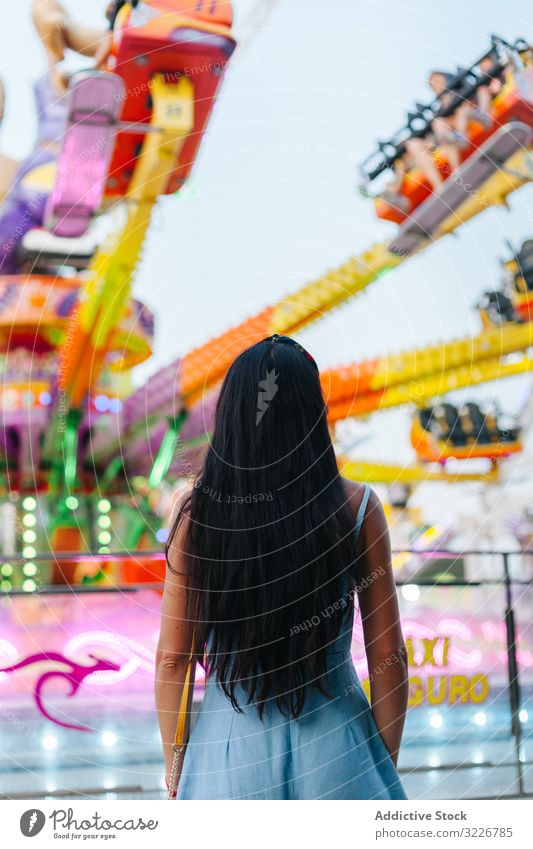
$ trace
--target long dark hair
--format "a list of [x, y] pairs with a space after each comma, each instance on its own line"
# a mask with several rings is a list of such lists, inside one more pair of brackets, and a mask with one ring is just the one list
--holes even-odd
[[283, 714], [297, 718], [303, 709], [307, 686], [316, 686], [327, 695], [327, 651], [338, 635], [353, 593], [346, 592], [356, 555], [353, 534], [353, 516], [339, 473], [328, 429], [318, 370], [312, 357], [291, 338], [276, 335], [255, 344], [237, 357], [223, 382], [217, 406], [213, 434], [201, 473], [181, 506], [167, 541], [167, 560], [178, 526], [188, 518], [183, 547], [187, 569], [189, 618], [196, 620], [196, 645], [206, 649], [207, 673], [215, 677], [237, 711], [243, 702], [256, 705], [261, 717], [268, 700], [275, 700]]

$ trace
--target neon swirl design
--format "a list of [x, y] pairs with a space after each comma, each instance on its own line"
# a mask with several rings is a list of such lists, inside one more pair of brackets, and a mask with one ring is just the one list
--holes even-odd
[[81, 685], [88, 676], [97, 671], [117, 671], [121, 668], [113, 663], [89, 653], [88, 657], [95, 662], [88, 667], [68, 658], [64, 654], [57, 652], [40, 652], [29, 656], [11, 666], [0, 669], [0, 673], [11, 673], [36, 663], [45, 662], [52, 662], [64, 664], [67, 668], [66, 670], [51, 670], [40, 675], [37, 680], [33, 691], [36, 704], [39, 711], [43, 716], [52, 722], [64, 728], [89, 732], [94, 730], [86, 726], [63, 722], [49, 713], [44, 705], [42, 692], [46, 682], [54, 678], [64, 679], [69, 682], [70, 686], [69, 698], [75, 695]]

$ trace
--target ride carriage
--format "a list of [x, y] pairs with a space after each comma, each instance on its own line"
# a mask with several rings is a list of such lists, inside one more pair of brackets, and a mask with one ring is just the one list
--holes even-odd
[[[185, 0], [144, 0], [134, 8], [128, 4], [122, 7], [115, 23], [113, 51], [108, 72], [90, 71], [75, 75], [70, 85], [68, 122], [42, 229], [30, 231], [23, 240], [20, 251], [21, 262], [34, 268], [71, 265], [80, 270], [88, 264], [100, 241], [100, 234], [91, 226], [96, 218], [131, 192], [134, 175], [148, 136], [157, 132], [157, 115], [154, 122], [154, 94], [160, 94], [160, 113], [166, 120], [174, 116], [178, 122], [181, 112], [190, 107], [191, 115], [189, 126], [175, 149], [174, 160], [167, 163], [166, 178], [158, 185], [157, 194], [172, 194], [182, 187], [192, 168], [213, 107], [225, 68], [235, 46], [231, 33], [232, 11], [229, 2], [199, 3], [194, 8]], [[172, 96], [181, 86], [189, 89], [189, 105]]]
[[506, 275], [506, 280], [515, 312], [518, 320], [525, 321], [533, 321], [533, 239], [525, 241], [509, 260], [505, 263]]
[[464, 459], [486, 458], [495, 461], [522, 450], [519, 427], [513, 426], [504, 428], [495, 413], [482, 412], [478, 404], [470, 401], [459, 408], [448, 402], [441, 402], [433, 406], [419, 409], [414, 418], [411, 431], [411, 442], [419, 458], [425, 462], [437, 462], [444, 465], [449, 458]]
[[[470, 197], [497, 171], [506, 172], [506, 164], [517, 152], [528, 150], [531, 144], [533, 123], [533, 50], [520, 38], [512, 45], [493, 35], [490, 48], [469, 67], [458, 71], [447, 84], [450, 96], [444, 106], [438, 98], [427, 104], [417, 103], [415, 109], [409, 113], [406, 124], [387, 141], [378, 143], [377, 149], [360, 166], [363, 193], [373, 196], [377, 217], [400, 224], [400, 229], [389, 249], [395, 254], [406, 255], [416, 250], [420, 243], [431, 237], [449, 216]], [[450, 118], [461, 104], [475, 100], [477, 92], [495, 80], [499, 81], [501, 89], [492, 99], [490, 110], [490, 124], [477, 120], [470, 121], [466, 143], [460, 150], [461, 166], [458, 171], [453, 172], [443, 150], [437, 146], [432, 154], [443, 181], [439, 189], [434, 191], [426, 174], [408, 163], [396, 201], [379, 188], [372, 192], [372, 185], [407, 154], [409, 142], [414, 139], [430, 139], [434, 118]]]
[[504, 272], [503, 287], [498, 290], [486, 291], [477, 306], [481, 316], [483, 327], [488, 329], [506, 322], [529, 322], [533, 320], [533, 240], [526, 240], [517, 251], [513, 250], [513, 254], [511, 258], [504, 262]]

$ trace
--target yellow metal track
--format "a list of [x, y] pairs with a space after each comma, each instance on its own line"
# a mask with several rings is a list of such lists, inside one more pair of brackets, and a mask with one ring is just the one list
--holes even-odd
[[184, 77], [176, 84], [170, 84], [162, 77], [155, 77], [151, 89], [153, 108], [151, 126], [154, 130], [147, 135], [125, 199], [127, 211], [126, 220], [118, 236], [97, 252], [90, 267], [88, 281], [80, 301], [80, 308], [73, 320], [75, 330], [83, 340], [83, 349], [77, 346], [73, 349], [79, 356], [64, 358], [62, 363], [63, 389], [72, 406], [79, 406], [103, 367], [113, 330], [120, 319], [131, 290], [131, 285], [155, 202], [164, 189], [180, 147], [193, 127], [194, 91], [191, 82]]
[[453, 483], [481, 481], [485, 483], [495, 483], [499, 477], [497, 465], [485, 473], [459, 473], [455, 474], [432, 468], [427, 468], [421, 465], [405, 466], [394, 464], [374, 463], [370, 461], [358, 461], [339, 456], [337, 460], [341, 475], [351, 480], [372, 483], [381, 483], [390, 484], [394, 483], [413, 484], [419, 484], [427, 482], [440, 482]]
[[[237, 354], [261, 338], [273, 333], [292, 334], [320, 319], [324, 314], [360, 293], [381, 275], [394, 268], [414, 255], [400, 256], [391, 253], [389, 240], [375, 244], [360, 255], [349, 259], [337, 268], [301, 287], [261, 313], [246, 320], [186, 354], [181, 361], [182, 382], [178, 386], [178, 394], [190, 404], [194, 402], [200, 394], [218, 383]], [[465, 202], [449, 215], [434, 235], [421, 244], [415, 253], [419, 253], [441, 237], [458, 229], [464, 222], [492, 206], [504, 204], [508, 195], [533, 179], [533, 164], [531, 151], [523, 151], [516, 154], [478, 190], [469, 193], [465, 186]]]
[[518, 324], [511, 322], [475, 336], [390, 355], [371, 361], [363, 362], [324, 372], [321, 377], [328, 404], [330, 422], [408, 403], [420, 405], [430, 399], [455, 389], [490, 381], [533, 370], [533, 361], [524, 353], [533, 343], [533, 322]]
[[380, 275], [400, 264], [405, 258], [393, 254], [388, 250], [389, 240], [374, 245], [359, 256], [350, 258], [344, 264], [302, 287], [282, 300], [273, 308], [271, 320], [271, 333], [286, 334], [296, 331], [318, 319], [325, 313], [362, 291]]
[[126, 305], [155, 202], [164, 189], [180, 148], [192, 128], [194, 119], [194, 89], [192, 83], [184, 77], [177, 84], [169, 84], [162, 75], [153, 79], [150, 91], [153, 103], [151, 130], [146, 135], [140, 155], [125, 198], [126, 220], [118, 233], [114, 233], [97, 251], [89, 268], [88, 277], [66, 331], [60, 354], [58, 373], [58, 391], [59, 399], [42, 454], [51, 460], [60, 456], [59, 447], [65, 428], [65, 420], [71, 410], [80, 409], [89, 390], [97, 381], [105, 364], [115, 329], [120, 322]]

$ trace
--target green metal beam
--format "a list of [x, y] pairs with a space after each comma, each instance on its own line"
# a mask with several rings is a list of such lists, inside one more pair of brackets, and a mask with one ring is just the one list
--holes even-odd
[[166, 475], [170, 467], [175, 455], [176, 441], [187, 418], [187, 410], [182, 410], [177, 417], [169, 420], [169, 426], [163, 438], [157, 455], [148, 479], [148, 483], [151, 489], [158, 487]]

